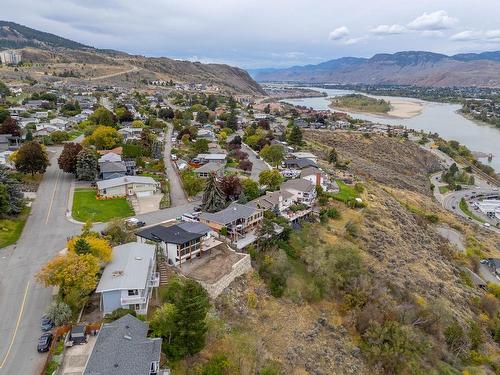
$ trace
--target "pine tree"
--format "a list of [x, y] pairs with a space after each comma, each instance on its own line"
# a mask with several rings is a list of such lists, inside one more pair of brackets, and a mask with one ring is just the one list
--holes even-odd
[[170, 359], [179, 359], [189, 355], [195, 354], [202, 350], [205, 344], [205, 336], [207, 331], [207, 327], [205, 319], [210, 305], [207, 293], [200, 284], [193, 280], [188, 279], [183, 286], [179, 299], [175, 303], [176, 310], [175, 319], [175, 325], [176, 329], [170, 344], [165, 348]]
[[297, 126], [293, 126], [289, 136], [289, 143], [293, 145], [301, 145], [302, 143], [302, 139], [303, 137], [301, 129]]
[[91, 247], [87, 241], [83, 238], [79, 238], [75, 243], [75, 252], [80, 255], [87, 254], [91, 253]]
[[19, 182], [15, 179], [11, 178], [5, 167], [0, 167], [0, 184], [3, 184], [5, 186], [8, 198], [8, 206], [7, 215], [17, 215], [21, 212], [24, 207], [25, 203], [24, 196], [21, 190]]
[[93, 181], [97, 178], [98, 164], [98, 158], [96, 154], [92, 151], [87, 149], [83, 149], [77, 156], [76, 170], [77, 178], [80, 180], [89, 181]]
[[207, 179], [204, 191], [202, 203], [203, 209], [208, 212], [216, 212], [224, 208], [225, 204], [225, 199], [224, 194], [221, 190], [219, 186], [217, 181], [216, 174], [212, 172]]

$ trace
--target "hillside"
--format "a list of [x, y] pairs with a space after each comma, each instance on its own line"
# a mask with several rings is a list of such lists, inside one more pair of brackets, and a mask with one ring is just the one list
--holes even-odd
[[291, 81], [307, 83], [370, 84], [407, 84], [411, 85], [443, 87], [448, 86], [467, 86], [500, 87], [500, 52], [488, 52], [477, 54], [461, 54], [453, 56], [421, 51], [408, 51], [391, 54], [378, 54], [369, 59], [357, 58], [343, 58], [329, 61], [319, 64], [281, 69], [253, 71], [253, 76], [258, 81]]
[[[432, 200], [428, 175], [440, 166], [436, 157], [408, 141], [382, 136], [367, 138], [360, 134], [345, 134], [311, 131], [305, 134], [309, 149], [321, 158], [334, 145], [342, 160], [350, 160], [349, 170], [362, 178], [364, 191], [361, 195], [366, 204], [365, 208], [353, 209], [337, 201], [329, 201], [326, 206], [339, 212], [337, 217], [312, 224], [303, 224], [301, 230], [292, 233], [287, 243], [278, 243], [252, 254], [257, 271], [238, 280], [216, 300], [214, 313], [210, 316], [209, 338], [205, 349], [197, 356], [174, 368], [174, 373], [198, 374], [199, 365], [222, 355], [227, 362], [228, 373], [241, 374], [383, 374], [493, 374], [499, 367], [498, 349], [489, 332], [489, 319], [481, 309], [484, 292], [470, 284], [462, 270], [463, 266], [472, 267], [473, 252], [497, 257], [496, 245], [499, 239], [456, 219]], [[467, 255], [460, 253], [437, 233], [437, 225], [455, 228], [466, 241]], [[459, 349], [451, 343], [450, 328], [458, 325], [467, 332]], [[468, 335], [471, 329], [478, 329], [480, 338]], [[319, 162], [326, 170], [329, 166], [323, 159]]]
[[[146, 80], [171, 80], [178, 83], [198, 83], [218, 86], [221, 90], [236, 94], [261, 95], [265, 94], [259, 85], [242, 69], [222, 64], [204, 64], [196, 62], [175, 60], [164, 57], [157, 58], [132, 55], [122, 52], [110, 50], [102, 50], [87, 46], [58, 36], [33, 29], [11, 22], [0, 21], [0, 48], [11, 48], [20, 49], [26, 66], [17, 76], [21, 76], [27, 73], [34, 78], [42, 81], [53, 80], [49, 71], [49, 67], [59, 73], [66, 70], [79, 71], [75, 81], [86, 82], [86, 79], [104, 83], [126, 85], [139, 85]], [[17, 75], [10, 71], [0, 71], [0, 76], [8, 80], [15, 79]]]

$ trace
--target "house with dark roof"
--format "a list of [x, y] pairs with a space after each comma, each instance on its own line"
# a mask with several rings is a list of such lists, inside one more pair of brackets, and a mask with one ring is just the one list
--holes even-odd
[[283, 167], [287, 169], [301, 169], [299, 170], [309, 167], [317, 167], [316, 163], [312, 160], [308, 158], [298, 158], [294, 159], [287, 159], [282, 162]]
[[147, 338], [148, 324], [128, 314], [113, 322], [103, 324], [100, 329], [94, 346], [86, 364], [83, 375], [161, 375], [165, 373], [160, 368], [160, 362], [162, 338]]
[[213, 248], [222, 243], [213, 238], [210, 233], [212, 228], [204, 224], [196, 222], [181, 222], [183, 223], [168, 226], [166, 225], [158, 225], [146, 228], [136, 233], [139, 242], [144, 243], [147, 241], [155, 242], [160, 251], [165, 255], [169, 264], [182, 267], [182, 263], [193, 260], [202, 256]]
[[205, 224], [215, 231], [219, 233], [227, 231], [227, 236], [231, 241], [236, 242], [251, 232], [255, 231], [261, 224], [263, 220], [263, 212], [266, 210], [258, 208], [253, 205], [247, 204], [245, 205], [234, 202], [226, 208], [216, 213], [209, 213], [205, 212], [200, 215], [200, 222]]
[[124, 177], [127, 173], [127, 168], [124, 162], [120, 161], [115, 162], [105, 162], [99, 164], [100, 168], [100, 178], [103, 180], [107, 180], [120, 177]]
[[222, 177], [224, 173], [224, 165], [220, 163], [214, 162], [209, 162], [194, 170], [194, 172], [198, 177], [203, 178], [208, 178], [211, 173], [215, 173], [218, 177]]

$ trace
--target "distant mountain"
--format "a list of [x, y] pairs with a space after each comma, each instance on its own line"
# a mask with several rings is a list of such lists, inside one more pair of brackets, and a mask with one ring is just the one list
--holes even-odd
[[[68, 64], [68, 68], [73, 64], [81, 63], [94, 64], [112, 67], [123, 66], [123, 72], [131, 71], [144, 80], [172, 80], [176, 82], [191, 83], [203, 83], [218, 86], [225, 91], [237, 94], [265, 94], [261, 87], [253, 80], [245, 70], [222, 64], [204, 64], [196, 62], [174, 60], [164, 57], [158, 58], [130, 55], [120, 51], [98, 49], [52, 34], [40, 31], [12, 22], [0, 21], [0, 49], [21, 49], [23, 60], [44, 64]], [[127, 77], [125, 74], [110, 74], [106, 79], [115, 81]], [[126, 80], [119, 83], [127, 84]]]
[[40, 31], [12, 22], [0, 21], [0, 47], [9, 48], [37, 47], [42, 48], [57, 48], [80, 49], [91, 49], [93, 48], [74, 41], [60, 37], [56, 35]]
[[423, 86], [471, 86], [500, 87], [500, 51], [492, 52], [461, 54], [452, 56], [424, 51], [405, 51], [392, 54], [377, 54], [368, 59], [362, 58], [348, 57], [327, 61], [316, 65], [296, 66], [290, 68], [269, 70], [263, 69], [254, 71], [253, 76], [259, 82], [273, 81], [283, 81], [309, 83], [370, 84], [409, 84]]

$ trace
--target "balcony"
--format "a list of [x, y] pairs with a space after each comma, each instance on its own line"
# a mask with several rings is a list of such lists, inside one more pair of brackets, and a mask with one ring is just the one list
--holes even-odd
[[121, 303], [122, 305], [133, 304], [144, 304], [148, 301], [147, 300], [146, 296], [140, 295], [133, 295], [131, 296], [125, 296], [121, 298]]
[[152, 287], [158, 287], [160, 282], [160, 276], [159, 272], [153, 272], [151, 276], [149, 282], [149, 286]]

